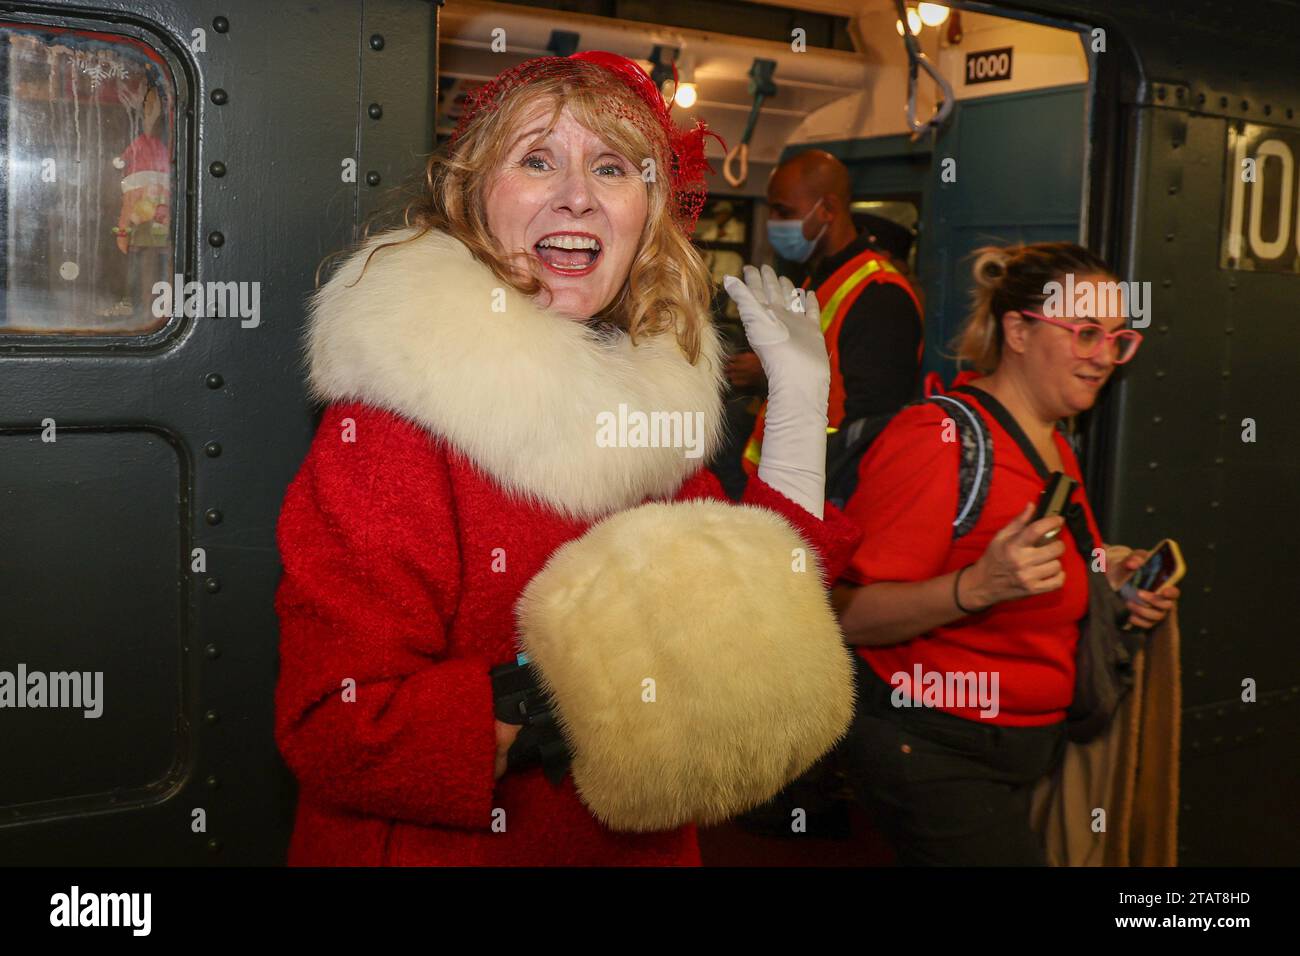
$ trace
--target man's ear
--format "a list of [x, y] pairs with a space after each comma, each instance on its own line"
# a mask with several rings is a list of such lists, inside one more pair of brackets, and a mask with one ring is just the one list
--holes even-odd
[[1018, 311], [1011, 310], [1004, 313], [1001, 320], [1004, 340], [1009, 347], [1018, 354], [1023, 354], [1027, 349], [1027, 343], [1029, 332], [1032, 322]]

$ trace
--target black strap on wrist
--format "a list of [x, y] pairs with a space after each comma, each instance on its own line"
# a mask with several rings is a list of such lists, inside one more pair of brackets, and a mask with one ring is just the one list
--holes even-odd
[[571, 758], [567, 744], [559, 728], [551, 701], [542, 689], [532, 664], [516, 662], [493, 668], [490, 672], [494, 699], [494, 711], [497, 721], [522, 726], [507, 755], [507, 770], [516, 771], [540, 765], [548, 780], [557, 786], [568, 771]]

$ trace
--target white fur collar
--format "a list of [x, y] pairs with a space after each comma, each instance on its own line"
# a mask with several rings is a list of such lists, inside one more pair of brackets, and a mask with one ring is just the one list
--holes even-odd
[[[404, 415], [454, 447], [507, 490], [544, 503], [569, 516], [593, 520], [653, 497], [667, 497], [711, 457], [721, 437], [722, 423], [720, 343], [710, 321], [701, 325], [701, 360], [692, 367], [670, 333], [641, 338], [634, 348], [627, 333], [605, 334], [547, 311], [496, 278], [460, 241], [441, 231], [377, 252], [359, 282], [363, 263], [375, 245], [414, 234], [404, 228], [376, 236], [349, 257], [310, 300], [307, 342], [310, 386], [315, 397], [327, 401], [357, 400]], [[702, 425], [702, 457], [687, 457], [682, 447], [599, 447], [600, 416], [618, 416], [621, 404], [630, 412], [679, 412]], [[493, 303], [504, 303], [504, 311], [493, 312]]]

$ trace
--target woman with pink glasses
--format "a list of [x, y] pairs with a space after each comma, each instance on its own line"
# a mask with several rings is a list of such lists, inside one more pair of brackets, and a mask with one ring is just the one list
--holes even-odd
[[[959, 865], [1042, 864], [1045, 853], [1028, 823], [1030, 793], [1035, 782], [1055, 766], [1065, 750], [1067, 713], [1074, 695], [1076, 641], [1089, 604], [1088, 568], [1080, 551], [1105, 554], [1108, 579], [1114, 587], [1143, 562], [1146, 552], [1104, 544], [1082, 485], [1081, 469], [1059, 423], [1091, 407], [1118, 365], [1133, 359], [1142, 335], [1124, 327], [1123, 299], [1107, 294], [1115, 278], [1104, 261], [1073, 243], [981, 248], [976, 255], [974, 309], [959, 339], [959, 360], [971, 369], [958, 376], [959, 393], [907, 407], [893, 419], [862, 460], [858, 489], [845, 511], [864, 531], [863, 541], [834, 595], [846, 639], [857, 649], [858, 705], [841, 764], [902, 863]], [[1077, 482], [1067, 502], [1081, 546], [1061, 516], [1030, 520], [1048, 472], [1062, 472]], [[1128, 603], [1132, 625], [1149, 629], [1166, 617], [1179, 593], [1175, 586]], [[1073, 289], [1075, 297], [1058, 309], [1053, 283]], [[978, 457], [961, 449], [984, 433]]]

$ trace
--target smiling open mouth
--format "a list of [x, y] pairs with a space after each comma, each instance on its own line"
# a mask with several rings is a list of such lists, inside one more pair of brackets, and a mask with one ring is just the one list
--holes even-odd
[[534, 247], [543, 264], [556, 273], [568, 275], [581, 275], [591, 271], [595, 266], [602, 252], [599, 241], [593, 238], [568, 235], [543, 237]]

